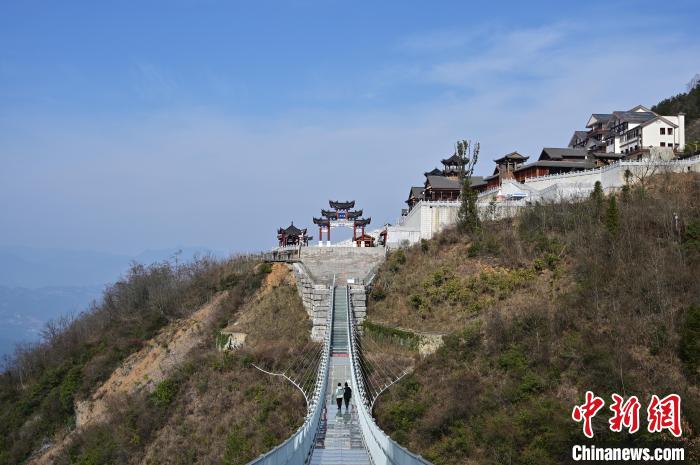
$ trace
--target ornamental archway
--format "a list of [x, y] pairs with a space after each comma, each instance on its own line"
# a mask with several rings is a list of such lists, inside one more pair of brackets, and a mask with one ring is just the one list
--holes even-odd
[[361, 247], [374, 246], [374, 238], [365, 234], [365, 227], [370, 224], [372, 218], [362, 218], [363, 210], [354, 210], [355, 204], [355, 200], [342, 202], [329, 200], [330, 210], [321, 209], [321, 218], [313, 218], [313, 223], [319, 227], [319, 246], [324, 246], [324, 236], [325, 234], [327, 247], [331, 245], [331, 230], [335, 228], [352, 228], [353, 232], [352, 245]]

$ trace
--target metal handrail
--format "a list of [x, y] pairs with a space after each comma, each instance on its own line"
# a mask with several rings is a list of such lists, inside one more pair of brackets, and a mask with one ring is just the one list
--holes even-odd
[[[325, 394], [328, 382], [332, 329], [334, 322], [335, 292], [336, 277], [334, 275], [330, 293], [330, 304], [327, 315], [327, 328], [324, 340], [324, 353], [319, 369], [321, 375], [317, 379], [313, 397], [304, 424], [288, 439], [277, 447], [248, 463], [248, 465], [301, 465], [309, 462], [319, 428], [322, 413], [325, 409]], [[428, 461], [418, 455], [412, 453], [391, 439], [376, 423], [372, 417], [371, 408], [364, 385], [361, 381], [357, 359], [357, 349], [353, 315], [351, 311], [350, 288], [346, 286], [347, 306], [347, 324], [351, 369], [351, 380], [359, 395], [357, 406], [358, 416], [364, 443], [373, 465], [432, 465]]]
[[394, 441], [377, 425], [372, 416], [364, 384], [360, 381], [361, 377], [357, 360], [357, 351], [353, 318], [351, 311], [350, 295], [348, 286], [347, 292], [348, 300], [348, 306], [347, 310], [351, 369], [351, 379], [359, 394], [361, 400], [357, 404], [359, 422], [365, 445], [374, 465], [432, 465], [431, 463], [419, 455], [412, 453]]
[[[325, 408], [325, 393], [327, 388], [330, 352], [331, 332], [328, 328], [332, 327], [333, 321], [334, 293], [331, 287], [330, 306], [327, 312], [327, 329], [324, 341], [324, 352], [319, 368], [320, 374], [317, 378], [313, 396], [308, 405], [307, 415], [303, 424], [295, 433], [280, 445], [251, 461], [246, 465], [300, 465], [308, 462], [313, 449], [321, 418], [321, 414]], [[333, 282], [335, 285], [335, 275]]]

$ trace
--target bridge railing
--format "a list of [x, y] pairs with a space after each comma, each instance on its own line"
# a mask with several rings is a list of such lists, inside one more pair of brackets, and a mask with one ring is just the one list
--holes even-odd
[[348, 326], [350, 345], [351, 379], [356, 391], [359, 395], [357, 405], [359, 422], [366, 447], [374, 465], [433, 465], [420, 456], [412, 453], [391, 439], [376, 423], [371, 413], [364, 382], [360, 371], [358, 359], [358, 348], [356, 342], [355, 328], [348, 286], [348, 319]]
[[[319, 366], [319, 371], [314, 390], [304, 423], [291, 437], [277, 447], [253, 460], [247, 465], [299, 465], [307, 463], [314, 445], [322, 414], [325, 407], [325, 397], [328, 378], [331, 336], [331, 330], [326, 330], [323, 353]], [[332, 328], [333, 320], [334, 294], [331, 287], [331, 303], [327, 316], [328, 328]]]

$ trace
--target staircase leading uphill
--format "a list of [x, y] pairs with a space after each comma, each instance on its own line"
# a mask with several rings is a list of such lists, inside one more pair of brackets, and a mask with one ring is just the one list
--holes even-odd
[[331, 356], [347, 356], [349, 349], [348, 328], [347, 330], [348, 317], [347, 287], [337, 287], [333, 290], [334, 294], [334, 322], [332, 330], [331, 343]]
[[350, 410], [343, 407], [340, 411], [337, 407], [335, 392], [339, 382], [343, 387], [345, 382], [351, 383], [351, 366], [349, 354], [348, 310], [347, 287], [334, 287], [333, 325], [331, 336], [331, 347], [330, 370], [325, 398], [326, 402], [326, 411], [319, 427], [309, 465], [370, 465], [370, 459], [364, 444], [360, 427], [357, 406], [355, 402], [358, 392], [355, 386], [351, 386], [353, 393], [350, 404]]

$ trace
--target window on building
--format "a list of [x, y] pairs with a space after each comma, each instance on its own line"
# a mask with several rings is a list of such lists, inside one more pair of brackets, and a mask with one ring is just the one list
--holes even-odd
[[673, 133], [673, 128], [667, 128], [667, 133], [668, 135], [672, 135]]
[[666, 146], [665, 142], [661, 142], [660, 145], [661, 147], [665, 147]]
[[660, 135], [665, 135], [666, 131], [665, 133], [665, 128], [661, 127], [663, 128], [660, 128]]

